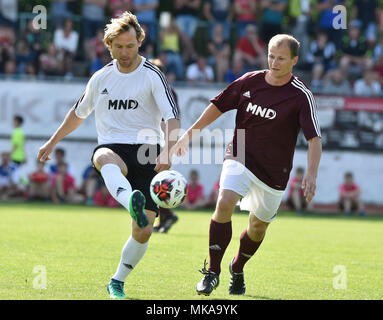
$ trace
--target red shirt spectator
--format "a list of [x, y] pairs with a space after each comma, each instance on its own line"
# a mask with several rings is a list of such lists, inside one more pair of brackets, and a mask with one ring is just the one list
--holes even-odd
[[[255, 49], [253, 45], [247, 37], [243, 37], [239, 39], [237, 44], [236, 46], [236, 50], [238, 50], [255, 58], [259, 55]], [[259, 37], [257, 40], [258, 45], [263, 49], [265, 48], [265, 46], [263, 42]]]
[[119, 205], [117, 201], [112, 197], [106, 188], [104, 186], [98, 190], [95, 194], [93, 198], [93, 204], [97, 206], [108, 207], [118, 207]]
[[37, 172], [33, 172], [30, 176], [30, 180], [37, 183], [44, 183], [48, 181], [49, 179], [49, 174], [43, 171], [44, 172], [35, 171]]
[[[345, 184], [340, 185], [340, 191], [341, 195], [342, 195], [342, 193], [348, 193], [358, 191], [360, 189], [358, 185], [354, 183], [353, 183], [350, 185], [348, 185], [344, 183]], [[341, 196], [341, 198], [343, 197]]]
[[[75, 181], [73, 177], [69, 174], [67, 172], [63, 180], [63, 189], [65, 194], [68, 194], [70, 190], [75, 188]], [[56, 185], [57, 179], [60, 174], [61, 173], [58, 173], [54, 175], [52, 179], [52, 187], [54, 188]]]
[[302, 198], [304, 197], [304, 191], [305, 190], [301, 189], [302, 181], [303, 180], [297, 177], [293, 177], [291, 180], [289, 189], [289, 193], [288, 197], [291, 198], [294, 190], [299, 188], [299, 193]]
[[189, 203], [193, 203], [200, 199], [204, 197], [204, 190], [202, 184], [197, 183], [194, 187], [190, 184], [188, 184], [188, 190], [187, 199]]
[[235, 3], [237, 15], [237, 21], [243, 21], [254, 22], [255, 18], [256, 0], [235, 0]]

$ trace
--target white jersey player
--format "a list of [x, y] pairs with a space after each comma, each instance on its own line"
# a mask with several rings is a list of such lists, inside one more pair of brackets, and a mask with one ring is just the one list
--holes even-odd
[[[93, 75], [89, 81], [83, 94], [67, 115], [60, 127], [40, 149], [38, 155], [40, 161], [50, 160], [49, 156], [58, 142], [75, 129], [94, 111], [99, 144], [93, 152], [92, 161], [97, 171], [101, 174], [110, 193], [117, 201], [127, 209], [132, 217], [132, 233], [122, 250], [122, 256], [116, 272], [112, 277], [107, 289], [111, 298], [120, 299], [125, 297], [123, 287], [126, 278], [141, 259], [146, 251], [153, 228], [153, 224], [158, 212], [158, 208], [151, 198], [149, 191], [150, 182], [156, 173], [170, 168], [169, 151], [176, 141], [180, 125], [178, 108], [166, 79], [159, 69], [137, 53], [146, 35], [133, 14], [125, 12], [119, 18], [111, 19], [105, 30], [104, 41], [114, 60]], [[161, 130], [161, 118], [166, 121], [165, 138]], [[161, 143], [164, 143], [163, 151], [159, 151]]]

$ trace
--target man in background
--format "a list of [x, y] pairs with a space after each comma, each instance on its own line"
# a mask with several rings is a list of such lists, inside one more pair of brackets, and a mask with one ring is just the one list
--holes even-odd
[[11, 158], [12, 162], [19, 166], [26, 162], [26, 159], [24, 149], [25, 139], [23, 130], [21, 127], [23, 123], [23, 119], [20, 115], [15, 115], [13, 121], [14, 129], [11, 138], [11, 143], [12, 147]]
[[340, 202], [339, 204], [341, 209], [345, 214], [346, 216], [350, 216], [352, 210], [358, 210], [361, 216], [365, 216], [364, 204], [360, 197], [361, 193], [360, 187], [354, 182], [353, 175], [351, 172], [346, 172], [344, 176], [344, 183], [340, 187]]
[[304, 196], [304, 192], [302, 188], [302, 183], [304, 176], [304, 168], [300, 167], [298, 167], [295, 172], [295, 176], [291, 179], [289, 189], [288, 200], [287, 202], [289, 207], [299, 213], [303, 211], [304, 210], [311, 211], [312, 207], [312, 202], [307, 203]]

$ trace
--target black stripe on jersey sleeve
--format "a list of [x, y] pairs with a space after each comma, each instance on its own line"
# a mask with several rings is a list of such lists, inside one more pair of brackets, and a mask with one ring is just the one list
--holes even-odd
[[169, 85], [162, 72], [155, 67], [154, 65], [147, 61], [145, 61], [144, 66], [153, 71], [160, 77], [162, 83], [163, 83], [167, 97], [172, 108], [172, 110], [174, 117], [178, 119], [179, 117], [179, 108], [175, 101]]
[[81, 97], [80, 97], [76, 103], [73, 108], [73, 110], [76, 110], [78, 106], [82, 101], [85, 95], [85, 92], [84, 92]]

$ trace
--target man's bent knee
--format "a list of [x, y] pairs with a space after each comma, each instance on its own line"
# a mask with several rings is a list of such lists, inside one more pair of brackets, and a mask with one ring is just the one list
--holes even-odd
[[100, 171], [102, 167], [106, 164], [114, 164], [118, 166], [121, 170], [121, 171], [126, 177], [128, 170], [126, 165], [124, 162], [119, 155], [118, 155], [110, 149], [106, 148], [101, 148], [97, 150], [96, 151], [93, 157], [93, 163], [97, 170]]
[[223, 223], [231, 221], [231, 217], [237, 203], [240, 198], [240, 196], [234, 192], [229, 190], [221, 190], [218, 197], [217, 204], [213, 217], [213, 219], [217, 222]]

